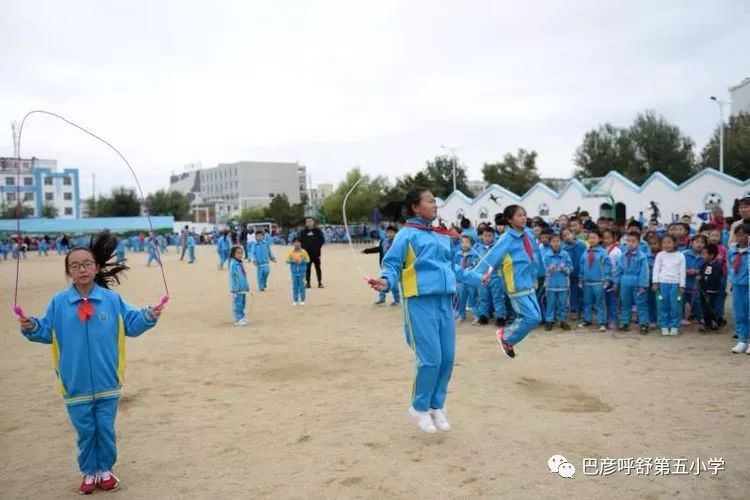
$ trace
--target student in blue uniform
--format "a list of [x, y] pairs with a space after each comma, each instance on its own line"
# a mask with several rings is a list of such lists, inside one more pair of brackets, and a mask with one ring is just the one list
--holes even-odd
[[196, 240], [195, 236], [192, 232], [187, 235], [186, 243], [188, 255], [188, 263], [191, 264], [195, 262], [195, 252]]
[[[488, 283], [484, 286], [479, 287], [479, 307], [473, 324], [480, 325], [486, 325], [490, 316], [490, 309], [494, 310], [496, 326], [501, 327], [506, 325], [506, 315], [501, 276], [497, 273], [491, 273]], [[495, 244], [495, 235], [494, 230], [487, 226], [479, 227], [478, 233], [480, 240], [479, 244], [475, 245], [475, 250], [480, 260], [485, 257], [490, 250]]]
[[704, 263], [697, 279], [699, 286], [704, 322], [700, 329], [704, 332], [709, 331], [715, 331], [725, 324], [723, 317], [725, 312], [719, 308], [719, 296], [724, 280], [722, 265], [718, 258], [719, 251], [717, 245], [709, 243], [704, 250]]
[[563, 330], [571, 330], [567, 322], [568, 306], [569, 277], [572, 271], [572, 264], [569, 254], [562, 250], [561, 238], [559, 234], [552, 234], [549, 241], [549, 247], [543, 254], [546, 277], [546, 309], [545, 313], [546, 329], [551, 331], [557, 321]]
[[78, 464], [83, 477], [78, 492], [85, 494], [93, 493], [95, 489], [110, 490], [117, 488], [121, 482], [112, 471], [117, 458], [116, 439], [114, 424], [125, 370], [125, 337], [137, 337], [155, 325], [162, 311], [150, 308], [138, 309], [126, 303], [119, 294], [108, 288], [118, 283], [120, 275], [127, 267], [110, 263], [116, 244], [116, 238], [105, 232], [92, 239], [89, 247], [72, 249], [65, 257], [65, 273], [74, 282], [70, 287], [54, 295], [44, 316], [19, 319], [22, 333], [28, 340], [52, 345], [53, 364], [57, 378], [57, 386], [63, 396], [70, 418], [78, 436]]
[[148, 238], [146, 245], [148, 256], [147, 263], [147, 267], [150, 267], [151, 262], [154, 261], [160, 266], [160, 257], [158, 251], [157, 243], [154, 236]]
[[[379, 266], [382, 266], [382, 262], [383, 258], [392, 245], [397, 231], [394, 226], [388, 226], [382, 234], [382, 238], [377, 246], [364, 249], [362, 253], [366, 254], [379, 253]], [[389, 305], [392, 306], [400, 305], [400, 294], [399, 287], [391, 288], [392, 300]], [[385, 304], [387, 294], [384, 292], [379, 292], [378, 298], [374, 304], [379, 305]]]
[[[453, 266], [464, 270], [473, 268], [479, 262], [479, 257], [474, 248], [473, 241], [471, 236], [461, 234], [461, 250], [454, 254]], [[460, 322], [464, 322], [466, 319], [467, 306], [470, 302], [470, 298], [478, 293], [477, 287], [462, 283], [457, 284], [458, 292], [458, 300], [457, 317]]]
[[235, 322], [234, 326], [246, 326], [248, 323], [245, 312], [246, 304], [246, 295], [250, 291], [247, 277], [243, 263], [244, 252], [241, 246], [234, 246], [231, 250], [231, 254], [228, 267], [229, 271], [230, 285], [233, 301], [233, 313]]
[[117, 243], [115, 251], [116, 261], [119, 265], [125, 263], [126, 259], [126, 239], [121, 237], [117, 239]]
[[292, 286], [293, 306], [305, 306], [306, 292], [305, 280], [307, 269], [310, 264], [310, 255], [301, 247], [302, 239], [297, 235], [293, 240], [293, 248], [289, 251], [286, 262], [290, 267], [292, 282]]
[[45, 239], [43, 238], [39, 238], [37, 243], [38, 247], [38, 255], [40, 256], [45, 255], [43, 256], [48, 256], [48, 245]]
[[437, 218], [437, 207], [434, 195], [426, 188], [415, 188], [407, 193], [404, 203], [404, 207], [408, 220], [404, 227], [398, 232], [390, 249], [384, 257], [380, 278], [371, 281], [371, 287], [380, 292], [387, 292], [400, 285], [402, 292], [404, 319], [404, 329], [407, 343], [415, 352], [417, 363], [409, 414], [412, 420], [422, 432], [432, 433], [451, 430], [444, 409], [448, 386], [452, 374], [455, 355], [455, 325], [453, 301], [456, 290], [456, 279], [451, 264], [451, 252], [450, 237], [438, 233], [431, 223]]
[[732, 352], [750, 354], [750, 347], [747, 340], [750, 335], [750, 286], [748, 272], [748, 264], [750, 252], [748, 250], [748, 235], [750, 235], [750, 224], [744, 223], [736, 226], [734, 233], [735, 246], [730, 247], [728, 255], [729, 276], [728, 280], [732, 290], [732, 306], [735, 329], [738, 341]]
[[601, 239], [601, 233], [596, 227], [589, 231], [588, 239], [589, 247], [580, 259], [581, 273], [581, 279], [583, 290], [583, 322], [578, 326], [587, 327], [592, 326], [593, 316], [593, 309], [596, 308], [599, 331], [606, 331], [605, 321], [604, 292], [605, 288], [609, 288], [612, 277], [612, 265], [606, 250], [600, 245]]
[[255, 240], [249, 244], [248, 251], [248, 258], [256, 267], [257, 286], [260, 292], [264, 292], [267, 287], [268, 278], [270, 274], [270, 262], [277, 262], [273, 254], [270, 241], [264, 237], [263, 231], [257, 230], [254, 236]]
[[582, 311], [582, 290], [580, 286], [581, 266], [580, 268], [581, 257], [587, 249], [586, 244], [577, 238], [574, 232], [570, 228], [566, 228], [561, 231], [563, 242], [562, 248], [570, 257], [573, 267], [570, 277], [570, 313], [581, 315]]
[[489, 251], [484, 260], [476, 269], [468, 273], [461, 270], [456, 274], [460, 282], [476, 285], [489, 283], [491, 275], [495, 273], [502, 273], [516, 318], [511, 325], [497, 330], [495, 338], [505, 354], [511, 358], [515, 357], [515, 346], [525, 338], [542, 320], [541, 312], [535, 293], [535, 287], [539, 266], [543, 265], [538, 243], [533, 232], [526, 224], [527, 220], [525, 209], [518, 205], [508, 205], [503, 214], [510, 226], [494, 247]]
[[223, 269], [225, 264], [228, 263], [231, 245], [231, 241], [229, 237], [228, 231], [224, 230], [226, 231], [222, 231], [216, 242], [216, 247], [219, 261], [218, 268], [219, 270]]
[[657, 294], [653, 287], [653, 269], [656, 256], [661, 250], [661, 240], [657, 233], [649, 233], [646, 239], [649, 246], [649, 251], [647, 254], [647, 259], [649, 266], [650, 285], [649, 286], [648, 296], [649, 326], [652, 328], [656, 327], [658, 320], [658, 311]]
[[699, 234], [693, 237], [691, 244], [691, 249], [684, 251], [686, 266], [686, 276], [684, 308], [689, 308], [691, 314], [683, 320], [683, 326], [690, 326], [690, 320], [694, 319], [702, 323], [703, 317], [697, 277], [700, 273], [702, 267], [704, 263], [703, 252], [708, 242], [705, 236]]
[[649, 288], [649, 268], [648, 257], [640, 251], [640, 234], [636, 231], [631, 231], [626, 238], [626, 249], [619, 261], [614, 274], [615, 288], [619, 288], [620, 304], [620, 310], [619, 327], [620, 331], [629, 331], [633, 304], [635, 304], [640, 328], [640, 333], [646, 335], [649, 330], [648, 292]]

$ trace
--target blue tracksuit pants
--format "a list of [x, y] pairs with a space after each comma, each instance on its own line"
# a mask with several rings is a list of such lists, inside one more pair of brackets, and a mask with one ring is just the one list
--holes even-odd
[[638, 322], [641, 326], [648, 325], [650, 320], [649, 316], [648, 293], [645, 289], [642, 293], [638, 287], [624, 285], [620, 287], [620, 301], [621, 307], [619, 323], [626, 326], [630, 324], [632, 309], [634, 303], [636, 308], [638, 317]]
[[118, 399], [101, 399], [95, 401], [66, 406], [72, 423], [77, 433], [78, 459], [79, 469], [83, 475], [93, 475], [98, 471], [108, 471], [112, 469], [117, 459], [116, 436], [114, 425], [117, 411]]
[[270, 274], [270, 263], [257, 264], [256, 275], [257, 275], [258, 289], [263, 292], [267, 287], [268, 278]]
[[606, 318], [606, 322], [608, 326], [613, 326], [617, 324], [618, 314], [618, 293], [613, 289], [605, 290]]
[[195, 260], [195, 247], [188, 247], [188, 255], [189, 263], [193, 263]]
[[219, 260], [219, 265], [222, 269], [226, 263], [227, 264], [229, 257], [229, 251], [225, 250], [218, 250]]
[[[400, 303], [400, 291], [398, 286], [394, 286], [391, 290], [392, 298], [393, 296], [393, 301], [396, 303]], [[379, 292], [379, 300], [380, 302], [384, 302], [386, 300], [387, 294], [386, 292]]]
[[580, 282], [578, 277], [570, 276], [570, 305], [571, 313], [578, 314], [576, 313], [582, 312], [581, 304], [582, 300], [582, 291], [579, 285]]
[[415, 410], [424, 412], [430, 409], [443, 409], [445, 402], [448, 385], [453, 369], [455, 354], [455, 327], [453, 307], [453, 295], [430, 295], [413, 297], [404, 300], [404, 327], [407, 344], [414, 350], [416, 357], [416, 373], [412, 396], [412, 405]]
[[[471, 303], [472, 295], [476, 295], [477, 291], [477, 287], [461, 283], [458, 283], [458, 307], [457, 311], [459, 319], [465, 319], [467, 315], [467, 305]], [[478, 317], [478, 312], [474, 310], [474, 315]]]
[[502, 289], [502, 283], [499, 277], [493, 275], [487, 285], [479, 287], [479, 312], [476, 316], [482, 316], [489, 318], [491, 306], [496, 318], [506, 318], [505, 304]]
[[736, 332], [739, 340], [743, 342], [748, 342], [748, 338], [750, 333], [750, 288], [746, 285], [733, 285], [732, 292], [732, 303], [735, 327]]
[[233, 293], [233, 311], [235, 322], [245, 318], [246, 294], [244, 293]]
[[567, 321], [568, 307], [568, 290], [556, 290], [547, 288], [546, 293], [546, 304], [545, 319], [546, 323], [563, 322]]
[[505, 329], [505, 341], [509, 344], [513, 346], [524, 340], [527, 335], [541, 322], [542, 318], [541, 310], [536, 298], [535, 290], [529, 290], [527, 295], [515, 296], [510, 298], [512, 307], [515, 313], [516, 318], [512, 324]]
[[585, 283], [583, 289], [583, 314], [584, 320], [588, 323], [592, 323], [594, 306], [596, 308], [597, 314], [597, 321], [599, 325], [605, 325], [604, 286], [600, 283]]
[[679, 289], [679, 284], [660, 283], [657, 299], [659, 312], [659, 324], [661, 328], [679, 328], [682, 314], [682, 298]]
[[292, 275], [292, 293], [294, 302], [304, 302], [306, 296], [305, 281], [304, 283], [305, 275]]

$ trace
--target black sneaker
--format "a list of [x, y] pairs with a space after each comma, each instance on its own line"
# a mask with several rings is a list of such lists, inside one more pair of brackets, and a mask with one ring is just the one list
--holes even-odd
[[592, 323], [587, 321], [582, 321], [578, 326], [581, 328], [587, 328], [592, 326]]
[[560, 325], [561, 329], [565, 331], [569, 331], [571, 328], [569, 324], [567, 322], [563, 321], [559, 323], [561, 324]]
[[513, 358], [515, 357], [515, 354], [513, 346], [505, 342], [504, 339], [505, 328], [503, 327], [498, 329], [496, 333], [496, 339], [503, 351], [508, 357]]
[[641, 325], [640, 328], [640, 333], [641, 335], [645, 335], [649, 333], [649, 327], [646, 325]]
[[495, 322], [496, 326], [501, 327], [507, 326], [506, 325], [506, 320], [505, 318], [499, 317], [500, 318], [496, 318]]
[[320, 289], [324, 288], [323, 284], [321, 283], [319, 283], [318, 286], [319, 290]]
[[630, 330], [630, 329], [629, 325], [623, 325], [625, 324], [618, 326], [618, 331], [622, 332], [626, 332]]
[[545, 331], [551, 331], [553, 329], [554, 325], [553, 323], [546, 323], [545, 326]]
[[311, 286], [308, 282], [306, 285], [307, 290], [308, 289], [312, 288], [311, 287]]
[[484, 316], [480, 316], [478, 322], [479, 325], [486, 325], [489, 323], [488, 318]]

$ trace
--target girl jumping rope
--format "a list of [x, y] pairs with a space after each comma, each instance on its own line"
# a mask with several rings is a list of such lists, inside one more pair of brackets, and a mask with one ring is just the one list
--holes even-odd
[[126, 303], [118, 293], [109, 289], [110, 285], [119, 284], [120, 275], [129, 268], [113, 262], [117, 239], [105, 232], [92, 238], [89, 247], [74, 248], [65, 256], [65, 272], [74, 284], [52, 296], [44, 317], [19, 318], [22, 334], [30, 341], [52, 345], [52, 354], [57, 383], [78, 438], [78, 464], [83, 477], [78, 492], [91, 495], [96, 489], [113, 490], [119, 486], [121, 480], [112, 472], [117, 456], [114, 425], [125, 368], [125, 337], [137, 337], [155, 325], [163, 307], [138, 309]]

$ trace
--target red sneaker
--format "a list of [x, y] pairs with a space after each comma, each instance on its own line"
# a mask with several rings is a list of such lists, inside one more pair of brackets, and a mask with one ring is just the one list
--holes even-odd
[[507, 356], [511, 358], [515, 358], [515, 354], [513, 346], [505, 342], [504, 338], [505, 330], [505, 326], [497, 330], [496, 334], [496, 338], [497, 342]]
[[84, 476], [80, 485], [78, 489], [79, 494], [86, 495], [94, 493], [96, 486], [96, 476], [89, 475]]
[[101, 489], [105, 491], [109, 491], [114, 490], [118, 488], [120, 484], [120, 480], [115, 474], [110, 471], [100, 473], [97, 486]]

